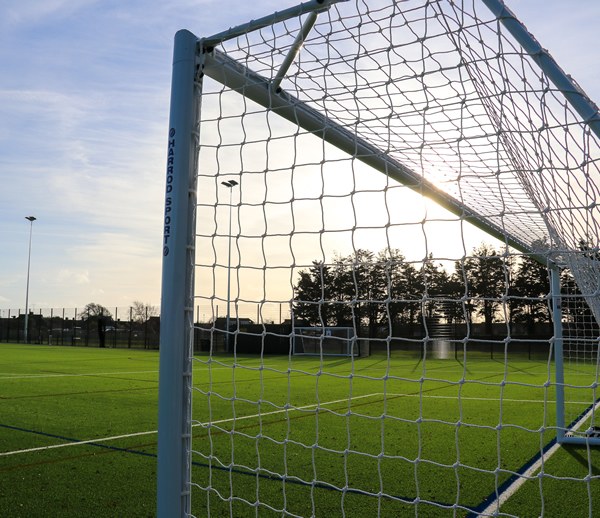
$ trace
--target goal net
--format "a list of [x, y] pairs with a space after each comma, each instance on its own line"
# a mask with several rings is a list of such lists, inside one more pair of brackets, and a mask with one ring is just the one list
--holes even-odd
[[584, 442], [600, 437], [600, 422], [595, 416], [600, 404], [600, 392], [594, 387], [598, 384], [599, 364], [599, 346], [600, 328], [589, 306], [568, 270], [564, 270], [562, 278], [562, 297], [563, 329], [564, 393], [559, 396], [559, 403], [562, 407], [559, 411], [559, 424], [566, 430], [566, 439]]
[[[158, 516], [510, 516], [567, 516], [573, 510], [561, 495], [567, 490], [590, 517], [600, 512], [596, 459], [600, 301], [599, 237], [600, 119], [597, 107], [500, 0], [313, 0], [203, 39], [183, 30], [175, 38], [165, 197], [160, 364], [158, 473]], [[571, 442], [586, 451], [567, 459], [557, 445]], [[264, 317], [268, 307], [280, 307], [277, 324]], [[202, 306], [203, 323], [194, 322], [194, 308]], [[202, 348], [194, 354], [194, 334], [201, 334]]]
[[358, 355], [358, 345], [354, 339], [353, 328], [340, 328], [336, 327], [318, 328], [310, 328], [296, 328], [293, 337], [293, 355], [300, 355], [351, 356]]

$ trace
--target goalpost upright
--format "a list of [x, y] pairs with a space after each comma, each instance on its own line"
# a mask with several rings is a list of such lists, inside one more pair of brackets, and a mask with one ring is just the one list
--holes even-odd
[[175, 36], [166, 177], [166, 188], [163, 231], [163, 255], [160, 346], [157, 489], [157, 514], [161, 517], [185, 516], [190, 513], [191, 425], [194, 280], [196, 179], [199, 138], [199, 118], [201, 79], [199, 74], [200, 60], [197, 50], [197, 37], [188, 31], [181, 30]]

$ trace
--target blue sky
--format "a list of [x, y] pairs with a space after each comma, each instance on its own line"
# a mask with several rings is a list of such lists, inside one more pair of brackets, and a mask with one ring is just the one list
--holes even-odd
[[[128, 306], [134, 299], [158, 305], [160, 299], [161, 229], [173, 34], [185, 27], [199, 36], [209, 35], [298, 3], [293, 0], [148, 1], [22, 0], [0, 4], [0, 179], [0, 309], [24, 308], [29, 223], [24, 216], [35, 215], [31, 271], [30, 308], [81, 307], [92, 301], [108, 306]], [[567, 73], [571, 74], [595, 101], [600, 103], [599, 30], [600, 4], [597, 0], [515, 0], [507, 3]]]

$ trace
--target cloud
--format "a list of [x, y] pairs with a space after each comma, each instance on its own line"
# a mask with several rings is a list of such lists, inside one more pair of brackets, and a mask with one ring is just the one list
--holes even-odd
[[17, 2], [6, 2], [0, 10], [0, 19], [4, 20], [4, 25], [28, 24], [36, 22], [40, 20], [47, 20], [48, 18], [63, 19], [71, 16], [78, 11], [97, 2], [99, 0], [20, 0]]
[[68, 284], [90, 284], [89, 270], [79, 270], [61, 269], [58, 274], [58, 278], [61, 283]]
[[[0, 60], [4, 72], [0, 78], [0, 138], [4, 144], [0, 162], [3, 187], [0, 191], [0, 219], [3, 225], [0, 246], [5, 253], [0, 281], [3, 305], [24, 299], [28, 230], [22, 217], [32, 214], [39, 217], [35, 230], [31, 301], [79, 307], [97, 297], [105, 305], [137, 299], [157, 302], [160, 287], [161, 229], [164, 195], [166, 141], [173, 34], [183, 26], [202, 37], [300, 3], [296, 0], [264, 0], [260, 2], [191, 0], [100, 2], [96, 0], [22, 0], [0, 2]], [[515, 0], [511, 6], [541, 42], [597, 102], [597, 93], [596, 23], [600, 10], [598, 0], [582, 0], [574, 10], [568, 1]], [[296, 261], [309, 261], [319, 256], [321, 243], [310, 243], [298, 251], [306, 255]], [[270, 231], [287, 224], [290, 217], [279, 213], [270, 207]], [[279, 192], [281, 202], [292, 195], [282, 188], [281, 176], [276, 183], [268, 183], [269, 192]], [[245, 234], [253, 230], [252, 222], [263, 223], [262, 212], [242, 221]], [[239, 158], [231, 156], [221, 166], [237, 172]], [[245, 203], [264, 193], [259, 188], [245, 190]], [[265, 159], [263, 149], [243, 158], [254, 163]], [[331, 249], [343, 250], [333, 234], [329, 234]], [[274, 256], [288, 249], [275, 243], [270, 248]], [[210, 217], [199, 232], [214, 223]], [[228, 213], [224, 212], [221, 224], [226, 224]], [[227, 284], [218, 280], [221, 293]], [[224, 255], [228, 239], [222, 238]], [[372, 245], [376, 250], [384, 246], [379, 242]], [[204, 204], [209, 193], [201, 191]], [[203, 109], [211, 115], [208, 101]], [[319, 233], [308, 235], [318, 241]], [[211, 245], [205, 249], [211, 259]]]

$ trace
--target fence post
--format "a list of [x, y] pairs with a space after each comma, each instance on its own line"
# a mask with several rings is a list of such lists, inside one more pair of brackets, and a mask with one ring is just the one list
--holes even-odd
[[87, 309], [86, 327], [85, 346], [88, 347], [89, 343], [90, 322], [90, 319], [89, 306]]
[[131, 348], [132, 336], [132, 323], [133, 325], [132, 318], [132, 307], [130, 307], [129, 318], [129, 331], [128, 344], [128, 348]]

